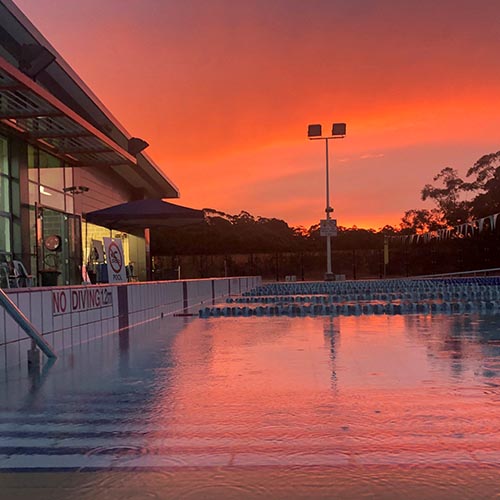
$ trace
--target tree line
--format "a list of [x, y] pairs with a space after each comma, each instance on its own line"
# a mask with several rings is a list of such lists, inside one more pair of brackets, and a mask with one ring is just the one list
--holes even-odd
[[[273, 252], [302, 252], [319, 250], [324, 247], [324, 239], [320, 235], [319, 224], [311, 226], [308, 230], [302, 227], [291, 227], [284, 220], [254, 216], [244, 210], [237, 215], [232, 215], [212, 209], [204, 209], [205, 221], [201, 223], [188, 225], [181, 227], [154, 230], [152, 241], [152, 252], [157, 255], [230, 254]], [[338, 227], [338, 236], [335, 240], [336, 248], [341, 249], [364, 248], [380, 248], [380, 232], [370, 229], [360, 229], [354, 226], [350, 228]]]
[[[383, 253], [384, 237], [427, 232], [454, 226], [500, 212], [500, 151], [480, 157], [468, 170], [465, 178], [461, 178], [455, 168], [444, 167], [433, 179], [434, 184], [426, 184], [421, 191], [422, 200], [432, 199], [436, 207], [429, 209], [416, 208], [405, 211], [398, 226], [387, 225], [378, 229], [363, 229], [355, 227], [338, 227], [338, 235], [334, 240], [334, 272], [356, 277], [357, 260], [367, 261], [363, 267], [368, 274], [381, 275], [386, 273], [404, 275], [432, 272], [441, 265], [442, 258], [436, 256], [435, 248], [431, 257], [421, 254], [427, 250], [391, 248], [391, 263], [386, 267], [383, 263]], [[194, 265], [189, 277], [236, 272], [235, 255], [249, 256], [241, 267], [245, 269], [251, 268], [258, 273], [255, 262], [260, 262], [260, 269], [278, 278], [289, 269], [279, 262], [293, 262], [289, 267], [293, 274], [307, 266], [308, 273], [317, 274], [322, 269], [325, 249], [324, 238], [320, 236], [319, 223], [308, 228], [291, 226], [281, 219], [255, 216], [244, 210], [235, 216], [210, 208], [205, 208], [205, 221], [196, 224], [172, 228], [160, 228], [152, 230], [151, 249], [156, 258], [164, 257], [161, 267], [173, 268], [182, 259], [186, 262], [186, 256], [204, 260], [201, 256], [221, 256], [217, 264], [204, 263]], [[461, 243], [454, 250], [453, 243], [443, 244], [442, 248], [449, 246], [444, 262], [455, 269], [473, 267], [479, 263], [493, 264], [492, 259], [481, 257], [472, 251], [463, 253], [466, 246], [474, 248], [474, 244]], [[493, 255], [498, 240], [494, 239], [482, 245]], [[426, 259], [426, 266], [415, 266], [412, 262], [422, 258]]]

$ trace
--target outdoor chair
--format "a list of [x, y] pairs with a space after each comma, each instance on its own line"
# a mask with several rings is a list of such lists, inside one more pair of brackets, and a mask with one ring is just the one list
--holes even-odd
[[13, 270], [13, 274], [11, 277], [11, 286], [16, 287], [20, 287], [24, 288], [33, 286], [33, 279], [32, 275], [29, 275], [23, 263], [17, 260], [13, 260], [12, 263]]
[[8, 265], [5, 263], [0, 263], [0, 288], [10, 288], [10, 275]]

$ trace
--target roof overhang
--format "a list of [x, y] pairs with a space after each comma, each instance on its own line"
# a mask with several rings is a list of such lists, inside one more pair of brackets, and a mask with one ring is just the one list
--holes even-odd
[[136, 158], [80, 116], [50, 93], [4, 59], [0, 57], [0, 123], [23, 135], [27, 141], [40, 147], [74, 166], [91, 167], [134, 166], [138, 163]]

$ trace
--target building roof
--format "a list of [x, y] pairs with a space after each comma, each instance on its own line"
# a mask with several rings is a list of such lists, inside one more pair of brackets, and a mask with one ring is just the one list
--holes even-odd
[[22, 135], [27, 140], [75, 165], [86, 166], [105, 165], [133, 188], [142, 190], [147, 198], [179, 198], [179, 190], [147, 154], [140, 152], [135, 155], [130, 142], [132, 137], [85, 84], [68, 64], [11, 0], [0, 0], [0, 94], [1, 98], [0, 121]]

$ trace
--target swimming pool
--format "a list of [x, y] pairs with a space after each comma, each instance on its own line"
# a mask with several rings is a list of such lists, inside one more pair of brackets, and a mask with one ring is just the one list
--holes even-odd
[[102, 498], [144, 498], [148, 496], [161, 498], [242, 497], [293, 498], [330, 497], [438, 498], [489, 498], [499, 493], [500, 439], [500, 315], [472, 313], [439, 315], [428, 314], [295, 317], [227, 317], [221, 318], [169, 317], [64, 351], [59, 361], [38, 377], [28, 377], [23, 368], [3, 372], [0, 391], [0, 488], [13, 498], [23, 498], [36, 491], [39, 498]]

